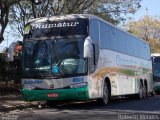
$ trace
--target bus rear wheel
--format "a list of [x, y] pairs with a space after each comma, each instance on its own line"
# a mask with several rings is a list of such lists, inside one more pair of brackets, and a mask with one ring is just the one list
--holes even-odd
[[156, 94], [154, 88], [150, 94], [152, 97], [156, 95], [154, 94]]
[[139, 99], [142, 99], [143, 97], [143, 86], [141, 81], [140, 83], [138, 96]]
[[143, 86], [143, 98], [146, 98], [147, 96], [147, 87], [145, 83]]

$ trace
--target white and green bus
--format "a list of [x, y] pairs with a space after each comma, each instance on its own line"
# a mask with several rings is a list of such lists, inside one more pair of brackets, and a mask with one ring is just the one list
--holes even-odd
[[93, 15], [83, 14], [75, 14], [71, 15], [67, 15], [34, 19], [25, 26], [25, 34], [23, 42], [22, 59], [22, 80], [23, 88], [22, 92], [26, 101], [50, 101], [54, 102], [59, 101], [93, 100], [97, 100], [103, 104], [107, 104], [109, 99], [113, 97], [129, 95], [137, 95], [141, 99], [146, 98], [148, 94], [153, 92], [152, 67], [150, 52], [150, 47], [148, 43], [116, 27], [100, 18]]
[[154, 89], [156, 93], [160, 93], [160, 53], [153, 53], [152, 55], [151, 53], [152, 59], [153, 73], [153, 77]]

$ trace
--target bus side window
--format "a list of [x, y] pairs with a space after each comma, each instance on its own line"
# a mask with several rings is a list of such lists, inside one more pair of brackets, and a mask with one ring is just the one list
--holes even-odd
[[92, 43], [93, 47], [93, 65], [96, 65], [96, 61], [95, 50], [95, 45], [93, 44]]
[[97, 63], [96, 54], [96, 45], [94, 44], [92, 44], [92, 49], [91, 58], [89, 60], [89, 64], [90, 68], [89, 66], [90, 73], [93, 73], [95, 71]]

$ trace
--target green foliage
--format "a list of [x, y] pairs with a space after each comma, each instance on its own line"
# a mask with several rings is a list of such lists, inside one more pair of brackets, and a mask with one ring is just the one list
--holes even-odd
[[6, 58], [5, 54], [1, 53], [0, 54], [0, 74], [1, 76], [6, 69], [7, 65]]
[[119, 22], [124, 21], [127, 15], [128, 14], [132, 14], [139, 9], [141, 0], [128, 0], [125, 2], [122, 0], [96, 0], [42, 0], [42, 4], [36, 5], [31, 2], [26, 1], [22, 1], [18, 3], [13, 5], [10, 10], [10, 23], [13, 29], [18, 29], [22, 36], [23, 34], [23, 29], [25, 24], [30, 20], [34, 18], [44, 17], [57, 15], [70, 14], [93, 14], [97, 16], [101, 17], [106, 20], [112, 23], [117, 25]]
[[[25, 0], [0, 0], [0, 43], [4, 40], [4, 36], [3, 35], [6, 27], [9, 21], [10, 9], [10, 8], [16, 4], [20, 4], [18, 3]], [[30, 1], [26, 0], [27, 1], [32, 3], [33, 4], [34, 4], [38, 5], [42, 3], [42, 0], [28, 0]]]
[[144, 16], [143, 18], [138, 21], [133, 21], [129, 22], [127, 26], [128, 28], [128, 32], [129, 32], [136, 35], [137, 36], [142, 39], [148, 42], [149, 42], [149, 45], [150, 43], [152, 53], [159, 52], [160, 52], [160, 20], [159, 18], [155, 18], [148, 16]]
[[140, 4], [141, 0], [125, 0], [127, 1], [121, 0], [0, 0], [0, 28], [1, 28], [0, 33], [0, 44], [4, 39], [3, 35], [8, 22], [11, 24], [12, 28], [18, 30], [22, 36], [23, 34], [23, 30], [24, 26], [29, 20], [34, 18], [51, 16], [55, 15], [70, 14], [93, 14], [103, 18], [104, 19], [114, 24], [118, 24], [120, 22], [125, 20], [128, 13], [129, 14], [133, 14], [140, 8]]

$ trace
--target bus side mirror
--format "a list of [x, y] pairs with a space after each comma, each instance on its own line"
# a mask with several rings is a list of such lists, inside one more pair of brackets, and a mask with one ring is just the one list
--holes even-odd
[[14, 50], [17, 44], [18, 43], [15, 42], [11, 43], [11, 44], [8, 49], [8, 54], [7, 55], [8, 61], [14, 61]]
[[92, 46], [92, 40], [90, 36], [89, 36], [85, 39], [84, 44], [84, 58], [90, 58], [91, 56], [91, 52], [92, 48], [91, 50]]
[[20, 57], [23, 45], [21, 41], [16, 41], [18, 42], [12, 42], [8, 49], [8, 54], [7, 55], [8, 61], [14, 61], [14, 59], [19, 59], [19, 57]]

